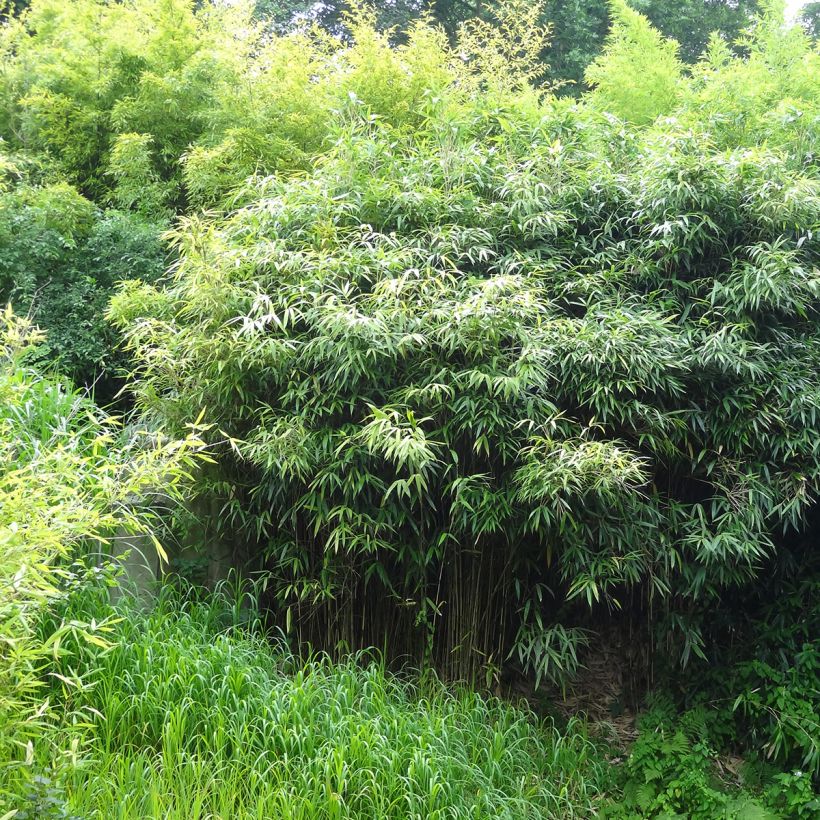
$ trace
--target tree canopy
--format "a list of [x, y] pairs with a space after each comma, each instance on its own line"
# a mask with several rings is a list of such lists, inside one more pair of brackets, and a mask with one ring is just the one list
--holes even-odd
[[[576, 91], [583, 82], [585, 69], [601, 52], [607, 32], [613, 21], [608, 0], [546, 0], [540, 5], [542, 22], [550, 23], [553, 35], [542, 56], [549, 66], [551, 79], [569, 83], [564, 90]], [[679, 44], [682, 59], [689, 63], [696, 62], [704, 50], [712, 33], [718, 31], [727, 42], [733, 42], [747, 26], [760, 5], [758, 0], [636, 0], [630, 6], [644, 15], [666, 36], [674, 38]], [[453, 39], [463, 21], [491, 14], [494, 3], [468, 0], [395, 0], [378, 5], [378, 25], [382, 28], [396, 28], [400, 34], [411, 21], [427, 10]], [[315, 2], [311, 0], [257, 0], [255, 8], [258, 17], [273, 24], [280, 32], [315, 23], [338, 36], [345, 35], [344, 16], [351, 6], [346, 0]]]

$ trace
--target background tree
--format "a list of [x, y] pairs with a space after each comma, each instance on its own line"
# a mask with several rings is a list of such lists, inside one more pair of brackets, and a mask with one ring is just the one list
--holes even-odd
[[809, 36], [815, 40], [820, 39], [820, 2], [808, 2], [801, 7], [797, 21], [804, 29]]
[[[551, 25], [553, 35], [544, 51], [544, 59], [550, 66], [550, 80], [568, 82], [564, 92], [577, 93], [583, 86], [585, 68], [600, 54], [611, 20], [607, 0], [584, 2], [580, 0], [548, 0], [543, 5], [542, 23]], [[676, 3], [665, 0], [635, 0], [632, 7], [646, 16], [660, 32], [679, 41], [681, 59], [688, 63], [694, 63], [705, 49], [711, 33], [718, 30], [727, 42], [733, 42], [748, 24], [759, 5], [758, 0], [682, 0]], [[461, 23], [476, 16], [487, 17], [493, 2], [468, 2], [464, 0], [435, 0], [429, 4], [421, 0], [397, 0], [393, 2], [379, 4], [378, 22], [381, 27], [397, 27], [402, 30], [425, 9], [429, 9], [434, 19], [444, 27], [450, 37], [454, 38]], [[348, 5], [338, 0], [311, 3], [304, 0], [258, 0], [256, 7], [259, 18], [273, 20], [280, 30], [287, 30], [297, 24], [315, 23], [337, 34], [343, 33], [343, 17]]]

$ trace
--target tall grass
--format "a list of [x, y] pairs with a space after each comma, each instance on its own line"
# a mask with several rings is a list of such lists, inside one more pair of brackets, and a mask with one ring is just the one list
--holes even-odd
[[[67, 785], [69, 811], [87, 818], [391, 818], [562, 818], [590, 816], [605, 773], [582, 723], [573, 721], [562, 731], [524, 709], [466, 691], [450, 691], [433, 678], [415, 682], [388, 672], [376, 657], [361, 654], [339, 664], [320, 655], [301, 662], [283, 647], [269, 643], [239, 607], [220, 594], [203, 602], [166, 591], [152, 612], [126, 611], [115, 648], [94, 654], [86, 647], [65, 664], [80, 666], [95, 685], [69, 705], [97, 715], [87, 760], [70, 775]], [[80, 600], [83, 617], [96, 616], [87, 596]]]

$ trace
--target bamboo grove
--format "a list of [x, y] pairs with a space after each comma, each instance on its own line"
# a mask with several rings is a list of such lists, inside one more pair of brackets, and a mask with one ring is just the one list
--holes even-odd
[[[805, 524], [820, 485], [818, 333], [820, 188], [817, 167], [820, 74], [817, 52], [799, 29], [782, 27], [776, 4], [758, 19], [739, 54], [715, 37], [698, 65], [685, 72], [672, 44], [617, 2], [608, 51], [587, 70], [593, 90], [580, 100], [555, 98], [537, 58], [546, 33], [520, 13], [496, 28], [471, 23], [452, 47], [430, 22], [420, 21], [399, 47], [370, 27], [364, 9], [352, 21], [354, 44], [331, 50], [323, 39], [297, 34], [308, 89], [340, 88], [318, 150], [304, 169], [250, 177], [208, 213], [184, 218], [172, 234], [179, 260], [161, 285], [132, 281], [115, 297], [110, 312], [135, 357], [137, 406], [158, 423], [180, 426], [204, 413], [223, 443], [219, 466], [202, 472], [198, 493], [215, 509], [222, 536], [266, 578], [273, 609], [287, 632], [323, 647], [385, 646], [389, 654], [431, 662], [449, 678], [485, 680], [511, 658], [538, 678], [560, 682], [573, 671], [597, 621], [627, 609], [648, 641], [664, 641], [682, 664], [700, 653], [720, 597], [755, 584]], [[186, 165], [193, 191], [198, 185], [196, 163]]]

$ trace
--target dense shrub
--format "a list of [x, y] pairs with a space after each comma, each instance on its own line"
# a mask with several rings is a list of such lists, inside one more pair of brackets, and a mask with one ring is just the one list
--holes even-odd
[[194, 4], [188, 0], [155, 0], [113, 4], [92, 0], [35, 0], [25, 12], [0, 26], [0, 52], [5, 60], [0, 82], [0, 283], [0, 303], [12, 302], [18, 313], [31, 315], [48, 333], [48, 345], [40, 353], [79, 384], [96, 386], [98, 399], [108, 402], [116, 392], [123, 357], [115, 352], [117, 338], [103, 316], [114, 285], [127, 277], [153, 283], [170, 259], [159, 238], [175, 213], [189, 209], [219, 207], [236, 188], [254, 174], [293, 173], [310, 168], [316, 156], [333, 143], [332, 123], [366, 109], [412, 128], [423, 115], [419, 104], [452, 74], [440, 46], [444, 34], [424, 26], [411, 30], [403, 47], [395, 49], [371, 27], [372, 14], [361, 8], [349, 20], [358, 45], [346, 51], [333, 39], [306, 35], [270, 39], [250, 18], [249, 4]]
[[423, 25], [409, 27], [404, 45], [392, 49], [387, 36], [373, 29], [374, 13], [355, 3], [347, 20], [356, 45], [347, 50], [333, 37], [310, 33], [278, 38], [253, 21], [250, 2], [193, 4], [190, 0], [156, 0], [111, 4], [95, 0], [34, 0], [29, 9], [0, 28], [0, 48], [7, 59], [0, 80], [0, 135], [12, 151], [24, 150], [48, 157], [63, 178], [101, 206], [111, 201], [153, 216], [191, 206], [214, 205], [248, 176], [309, 168], [315, 156], [332, 143], [331, 125], [349, 108], [368, 107], [372, 113], [415, 122], [421, 115], [418, 104], [452, 73], [442, 62], [444, 33]]
[[[203, 491], [218, 497], [227, 538], [243, 537], [268, 571], [283, 623], [322, 645], [387, 643], [393, 651], [431, 657], [448, 676], [479, 678], [513, 654], [538, 675], [555, 679], [574, 667], [586, 634], [579, 629], [579, 605], [621, 607], [638, 590], [639, 613], [661, 606], [665, 645], [684, 662], [704, 649], [692, 609], [710, 607], [730, 588], [751, 584], [776, 551], [780, 532], [801, 528], [818, 489], [820, 462], [813, 427], [817, 412], [818, 178], [806, 146], [814, 132], [772, 117], [779, 103], [760, 94], [762, 76], [771, 88], [792, 84], [794, 106], [813, 112], [819, 89], [799, 80], [817, 69], [817, 57], [801, 34], [783, 29], [773, 13], [759, 20], [747, 60], [726, 55], [668, 94], [665, 74], [640, 79], [662, 86], [665, 118], [639, 129], [609, 115], [606, 87], [625, 86], [628, 51], [643, 49], [641, 38], [613, 36], [614, 52], [598, 64], [600, 87], [582, 107], [537, 94], [526, 83], [529, 40], [476, 33], [465, 44], [488, 43], [496, 50], [437, 77], [434, 97], [424, 93], [428, 73], [397, 87], [388, 68], [368, 70], [367, 96], [339, 124], [332, 147], [310, 175], [262, 180], [242, 193], [247, 206], [224, 218], [190, 220], [176, 235], [182, 260], [166, 290], [132, 284], [115, 301], [113, 313], [141, 362], [137, 390], [142, 409], [174, 425], [207, 410], [236, 443], [218, 471], [203, 478]], [[729, 76], [750, 83], [750, 97], [730, 92], [743, 129], [714, 117], [693, 125], [697, 105], [720, 96]], [[440, 55], [426, 64], [454, 65], [451, 53], [439, 42]], [[649, 33], [645, 22], [625, 11], [625, 24]], [[359, 41], [376, 42], [364, 19]]]
[[721, 720], [713, 702], [680, 713], [670, 699], [656, 698], [638, 722], [639, 734], [618, 772], [619, 782], [599, 815], [603, 818], [683, 817], [704, 819], [727, 818], [814, 818], [820, 808], [820, 798], [814, 788], [810, 772], [796, 768], [785, 771], [757, 763], [751, 764], [724, 749], [722, 755], [715, 726]]
[[640, 733], [623, 767], [623, 796], [603, 813], [607, 817], [685, 817], [699, 820], [748, 816], [772, 817], [757, 803], [751, 803], [746, 795], [731, 795], [718, 776], [717, 755], [711, 744], [704, 713], [693, 712], [678, 718], [670, 704], [661, 703], [654, 706], [639, 722]]
[[[700, 616], [710, 661], [697, 660], [685, 676], [675, 676], [671, 692], [685, 709], [702, 711], [706, 716], [711, 744], [720, 750], [734, 753], [744, 749], [749, 761], [748, 782], [765, 784], [776, 809], [782, 810], [802, 796], [803, 817], [820, 807], [820, 798], [812, 791], [811, 780], [820, 774], [820, 735], [817, 718], [820, 708], [820, 622], [818, 558], [810, 536], [802, 543], [786, 545], [769, 567], [768, 577]], [[785, 768], [786, 784], [778, 781]]]
[[38, 347], [37, 358], [80, 384], [95, 385], [99, 396], [110, 399], [119, 370], [126, 361], [116, 350], [116, 334], [104, 317], [113, 290], [123, 279], [135, 276], [154, 283], [164, 271], [168, 255], [159, 237], [162, 226], [145, 221], [136, 214], [119, 211], [100, 211], [74, 188], [64, 183], [40, 185], [23, 183], [0, 195], [0, 301], [13, 303], [18, 313], [27, 315], [48, 331], [47, 341]]
[[[72, 237], [48, 233], [41, 244], [29, 231], [30, 185], [0, 205], [0, 236], [9, 251], [0, 254], [0, 301], [12, 300], [18, 312], [29, 313], [35, 289], [37, 322], [47, 330], [57, 366], [85, 385], [102, 379], [101, 398], [108, 400], [115, 391], [112, 379], [121, 362], [112, 351], [116, 339], [99, 318], [112, 281], [125, 277], [151, 280], [155, 274], [141, 263], [163, 259], [149, 231], [160, 232], [174, 213], [224, 206], [246, 178], [269, 174], [290, 175], [307, 171], [337, 141], [339, 125], [373, 115], [401, 128], [418, 127], [446, 88], [480, 82], [500, 90], [528, 76], [548, 86], [556, 79], [542, 59], [550, 32], [536, 28], [552, 8], [509, 0], [485, 10], [481, 21], [460, 20], [456, 48], [448, 51], [445, 31], [406, 18], [400, 46], [373, 26], [379, 15], [356, 3], [332, 13], [350, 37], [345, 41], [313, 30], [280, 37], [254, 18], [251, 2], [194, 4], [191, 0], [153, 0], [112, 4], [94, 0], [34, 0], [16, 17], [5, 19], [0, 31], [4, 69], [0, 77], [0, 137], [11, 156], [36, 157], [41, 172], [33, 186], [49, 208], [73, 189], [98, 207], [136, 213], [145, 224], [128, 228], [148, 240], [145, 258], [136, 259], [127, 241], [106, 255], [118, 259], [117, 270], [98, 271]], [[611, 50], [588, 70], [598, 104], [627, 119], [642, 122], [671, 108], [684, 89], [674, 44], [659, 37], [641, 17], [617, 0], [612, 7]], [[716, 44], [698, 72], [707, 77], [721, 73], [692, 104], [692, 110], [711, 110], [735, 131], [749, 129], [749, 117], [727, 115], [724, 98], [706, 99], [711, 91], [731, 82], [739, 99], [756, 94], [773, 139], [786, 121], [804, 132], [817, 111], [805, 109], [801, 101], [811, 94], [811, 65], [806, 63], [799, 84], [796, 72], [783, 73], [780, 57], [774, 73], [763, 56], [754, 81], [741, 89], [725, 63], [730, 48]], [[806, 50], [785, 43], [778, 54], [803, 54]], [[452, 17], [438, 4], [439, 19]], [[661, 6], [651, 12], [669, 18]], [[745, 63], [739, 78], [750, 76]]]
[[242, 10], [234, 11], [231, 4], [212, 4], [196, 12], [188, 0], [156, 0], [112, 4], [88, 0], [35, 0], [23, 14], [7, 23], [2, 30], [2, 48], [7, 57], [0, 83], [0, 94], [5, 101], [0, 114], [0, 133], [14, 149], [21, 148], [50, 155], [69, 182], [77, 185], [84, 194], [102, 201], [113, 182], [106, 175], [117, 168], [108, 165], [117, 134], [149, 134], [152, 140], [151, 160], [173, 194], [179, 178], [178, 158], [208, 127], [207, 116], [217, 105], [215, 93], [224, 77], [238, 78], [247, 50], [240, 37]]

